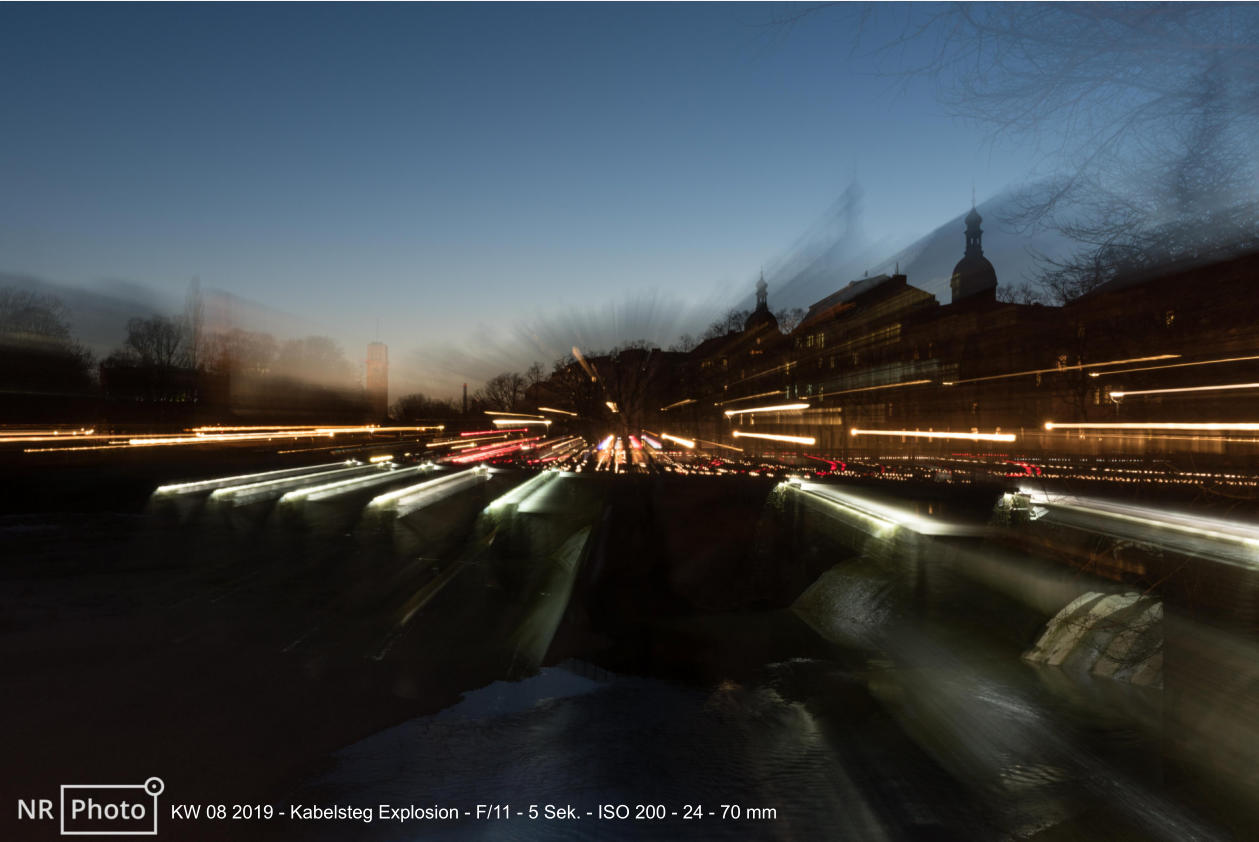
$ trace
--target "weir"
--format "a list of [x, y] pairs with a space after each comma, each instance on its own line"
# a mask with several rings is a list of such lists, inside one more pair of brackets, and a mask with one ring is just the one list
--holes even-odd
[[[674, 669], [690, 674], [698, 650], [730, 649], [709, 667], [718, 676], [747, 661], [773, 665], [826, 655], [847, 669], [843, 693], [874, 709], [978, 803], [1003, 805], [1002, 825], [1017, 834], [1076, 820], [1071, 805], [1107, 793], [1150, 838], [1210, 837], [1211, 829], [1152, 790], [1151, 771], [1242, 822], [1259, 781], [1246, 759], [1259, 753], [1259, 730], [1253, 726], [1259, 653], [1241, 631], [1246, 628], [1247, 534], [1174, 515], [1143, 528], [1134, 511], [1103, 505], [1057, 505], [1000, 486], [906, 483], [897, 486], [756, 477], [585, 474], [471, 469], [434, 475], [425, 464], [389, 470], [378, 465], [209, 480], [183, 498], [239, 497], [253, 518], [219, 536], [216, 553], [235, 547], [236, 565], [258, 564], [257, 592], [283, 591], [293, 606], [271, 621], [285, 624], [282, 653], [302, 660], [330, 650], [358, 652], [398, 697], [416, 699], [530, 674], [576, 658], [603, 675]], [[1216, 601], [1208, 613], [1196, 585], [1207, 575], [1224, 575], [1234, 602]], [[1093, 720], [1137, 736], [1127, 748], [1089, 730]], [[446, 630], [461, 627], [476, 616], [475, 634], [453, 641]], [[185, 523], [213, 532], [218, 520], [201, 517]], [[805, 686], [816, 680], [802, 665], [791, 672]], [[288, 508], [301, 518], [273, 517]]]

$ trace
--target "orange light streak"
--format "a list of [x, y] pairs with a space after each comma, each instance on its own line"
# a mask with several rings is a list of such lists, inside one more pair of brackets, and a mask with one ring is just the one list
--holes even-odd
[[1101, 362], [1031, 370], [952, 381], [944, 381], [942, 385], [949, 386], [967, 383], [1009, 378], [1033, 374], [1051, 373], [1078, 370], [1103, 366], [1177, 358], [1182, 356], [1178, 354], [1163, 354], [1136, 358], [1130, 358]]

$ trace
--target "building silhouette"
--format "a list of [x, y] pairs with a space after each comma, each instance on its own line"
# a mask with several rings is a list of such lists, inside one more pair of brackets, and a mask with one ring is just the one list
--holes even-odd
[[997, 280], [995, 269], [983, 254], [982, 241], [981, 217], [974, 206], [965, 219], [965, 253], [952, 272], [950, 283], [953, 304], [965, 298], [980, 297], [995, 299]]
[[[726, 443], [735, 430], [812, 437], [810, 447], [739, 439], [743, 449], [845, 454], [978, 452], [984, 448], [893, 435], [894, 431], [1015, 434], [1019, 450], [1078, 454], [1176, 452], [1223, 456], [1230, 443], [1223, 438], [1134, 433], [1069, 437], [1045, 429], [1045, 423], [1251, 421], [1259, 407], [1259, 387], [1240, 389], [1259, 380], [1259, 302], [1250, 289], [1259, 270], [1259, 256], [1247, 254], [1207, 265], [1163, 267], [1162, 271], [1127, 275], [1060, 306], [999, 301], [996, 269], [982, 252], [982, 216], [973, 208], [965, 219], [964, 251], [950, 278], [951, 299], [945, 304], [898, 272], [855, 280], [812, 304], [796, 329], [784, 335], [769, 312], [764, 278], [757, 285], [757, 308], [739, 331], [708, 339], [676, 365], [668, 393], [659, 396], [659, 427]], [[806, 402], [805, 410], [725, 415], [728, 409]], [[887, 433], [883, 437], [853, 435], [853, 430]], [[1229, 386], [1221, 391], [1199, 389], [1214, 384]], [[1115, 399], [1126, 392], [1137, 398]]]

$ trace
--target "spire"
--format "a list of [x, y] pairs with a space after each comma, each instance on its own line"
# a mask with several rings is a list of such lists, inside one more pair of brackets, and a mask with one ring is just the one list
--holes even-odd
[[981, 223], [983, 218], [973, 206], [971, 212], [965, 217], [966, 229], [965, 237], [966, 243], [965, 255], [970, 256], [982, 256], [983, 252], [981, 243], [982, 235]]
[[767, 310], [767, 285], [765, 281], [762, 268], [759, 280], [756, 287], [757, 299], [757, 310]]

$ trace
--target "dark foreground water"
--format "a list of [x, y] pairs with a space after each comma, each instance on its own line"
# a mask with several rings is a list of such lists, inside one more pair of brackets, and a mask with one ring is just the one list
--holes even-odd
[[[219, 822], [162, 815], [162, 839], [957, 839], [1110, 840], [1247, 838], [1246, 814], [1210, 797], [1216, 781], [1238, 776], [1234, 746], [1251, 697], [1199, 680], [1202, 717], [1167, 716], [1169, 699], [1184, 713], [1185, 682], [1173, 693], [1031, 665], [1019, 659], [1047, 618], [980, 581], [1017, 582], [1008, 560], [976, 545], [987, 578], [952, 574], [930, 552], [912, 561], [928, 572], [904, 582], [906, 564], [802, 527], [768, 483], [592, 484], [565, 478], [512, 510], [491, 504], [511, 483], [388, 530], [356, 520], [362, 504], [297, 513], [258, 505], [217, 516], [182, 509], [166, 516], [34, 514], [1, 518], [0, 652], [6, 667], [0, 710], [9, 754], [4, 799], [55, 797], [60, 783], [166, 780], [162, 805], [244, 805], [270, 809], [271, 817]], [[55, 839], [55, 825], [6, 825], [3, 839]], [[805, 610], [796, 597], [833, 567], [843, 574]], [[453, 810], [454, 817], [397, 819], [411, 808]], [[1184, 743], [1206, 758], [1212, 779], [1185, 761]], [[332, 817], [294, 818], [294, 807]]]
[[[664, 671], [676, 675], [687, 659], [690, 675], [727, 672], [729, 677], [699, 681], [612, 673], [584, 661], [559, 664], [517, 682], [499, 681], [465, 694], [462, 701], [439, 713], [393, 727], [337, 752], [332, 767], [295, 792], [300, 804], [455, 807], [456, 819], [382, 822], [379, 814], [353, 831], [355, 838], [406, 839], [722, 839], [1145, 839], [1228, 838], [1178, 805], [1164, 790], [1148, 693], [1107, 685], [1064, 692], [1032, 666], [1002, 662], [1003, 652], [938, 628], [916, 640], [926, 664], [897, 663], [809, 638], [810, 630], [792, 613], [708, 616], [646, 631], [651, 646], [633, 641], [634, 658], [674, 645]], [[749, 626], [807, 654], [776, 660], [739, 648]], [[347, 838], [347, 827], [324, 823], [310, 828], [311, 839]], [[477, 805], [506, 805], [510, 818], [477, 818]], [[574, 806], [576, 819], [546, 819], [546, 810]]]

